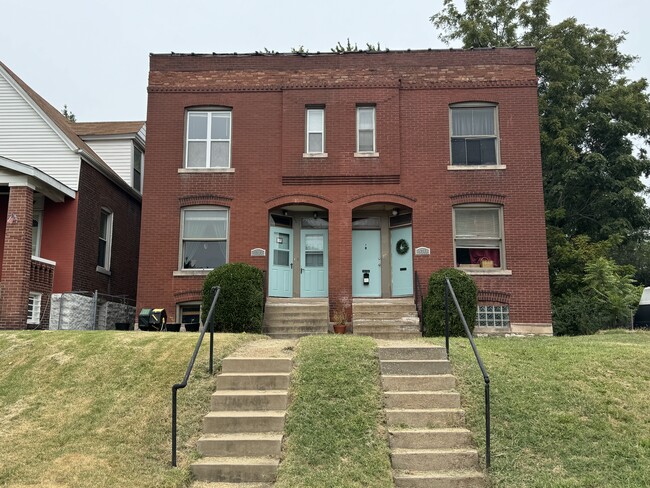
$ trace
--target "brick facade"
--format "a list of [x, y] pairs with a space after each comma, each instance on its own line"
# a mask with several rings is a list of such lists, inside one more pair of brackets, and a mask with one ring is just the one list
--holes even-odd
[[27, 186], [12, 186], [10, 190], [7, 212], [2, 265], [2, 278], [0, 282], [0, 328], [20, 328], [24, 327], [27, 315], [29, 291], [32, 242], [33, 189]]
[[[140, 234], [140, 202], [125, 192], [110, 180], [88, 164], [81, 163], [77, 208], [76, 237], [74, 249], [74, 266], [71, 289], [78, 291], [97, 291], [103, 294], [119, 296], [135, 299], [137, 282], [138, 258]], [[109, 210], [113, 213], [110, 274], [97, 270], [100, 223], [100, 215], [103, 208]]]
[[[472, 202], [502, 205], [504, 250], [507, 257], [507, 272], [473, 275], [482, 295], [492, 302], [495, 297], [509, 305], [512, 332], [524, 327], [538, 333], [549, 333], [551, 324], [539, 137], [534, 50], [528, 49], [483, 50], [263, 56], [247, 55], [151, 55], [147, 132], [148, 146], [142, 214], [142, 231], [138, 285], [138, 307], [166, 307], [173, 322], [176, 305], [199, 298], [204, 274], [179, 273], [180, 211], [190, 205], [218, 205], [229, 209], [228, 261], [245, 261], [268, 272], [268, 257], [251, 257], [252, 248], [269, 248], [269, 213], [286, 208], [314, 208], [329, 217], [329, 299], [332, 306], [340, 296], [352, 296], [352, 217], [365, 208], [396, 207], [412, 213], [412, 247], [430, 247], [430, 256], [413, 255], [413, 264], [425, 293], [428, 274], [442, 267], [454, 266], [453, 206]], [[498, 107], [499, 145], [502, 169], [450, 170], [450, 105], [463, 102], [490, 102]], [[229, 107], [232, 111], [232, 172], [184, 172], [186, 110], [195, 107]], [[376, 107], [376, 158], [356, 158], [356, 106], [369, 103]], [[305, 106], [325, 106], [325, 158], [305, 158]]]

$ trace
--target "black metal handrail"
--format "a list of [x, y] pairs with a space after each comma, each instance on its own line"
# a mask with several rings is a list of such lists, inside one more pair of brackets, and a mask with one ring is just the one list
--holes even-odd
[[469, 328], [452, 286], [448, 278], [445, 278], [446, 283], [445, 290], [445, 342], [447, 358], [449, 360], [449, 313], [448, 298], [450, 294], [465, 330], [467, 336], [469, 340], [480, 369], [483, 376], [485, 385], [484, 389], [485, 407], [486, 451], [486, 467], [490, 468], [490, 446], [491, 442], [490, 435], [490, 380], [474, 341], [472, 334]]
[[420, 284], [419, 277], [417, 271], [415, 271], [414, 276], [414, 285], [415, 301], [416, 309], [420, 323], [420, 331], [422, 332], [424, 331], [423, 310], [422, 297], [423, 297]]
[[189, 362], [183, 381], [172, 386], [172, 425], [171, 429], [172, 441], [172, 466], [176, 467], [177, 421], [176, 423], [177, 413], [177, 390], [186, 387], [208, 325], [210, 328], [209, 374], [213, 375], [214, 325], [212, 319], [220, 292], [220, 287], [218, 286], [212, 289], [214, 296], [206, 321], [201, 329], [199, 337], [192, 356]]

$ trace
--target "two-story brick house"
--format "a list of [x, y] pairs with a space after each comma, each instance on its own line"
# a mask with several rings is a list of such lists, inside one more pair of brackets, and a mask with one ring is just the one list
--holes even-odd
[[425, 294], [429, 274], [443, 267], [458, 267], [473, 277], [479, 288], [481, 330], [550, 334], [551, 322], [539, 137], [534, 49], [488, 49], [329, 54], [228, 55], [151, 54], [148, 113], [148, 169], [144, 194], [137, 307], [165, 306], [172, 321], [190, 321], [197, 313], [204, 274], [225, 262], [246, 262], [265, 270], [268, 298], [324, 299], [332, 310], [340, 297], [360, 299], [413, 297], [419, 287]]

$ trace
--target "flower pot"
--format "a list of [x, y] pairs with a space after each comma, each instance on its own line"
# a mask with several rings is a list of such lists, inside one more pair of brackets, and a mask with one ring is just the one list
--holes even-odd
[[128, 323], [115, 323], [115, 330], [123, 331], [127, 331], [130, 330], [130, 323], [126, 322]]
[[337, 324], [333, 325], [334, 332], [337, 334], [345, 334], [346, 332], [347, 325], [343, 324]]
[[198, 323], [191, 323], [187, 324], [183, 324], [185, 325], [185, 330], [188, 332], [198, 332], [200, 324]]
[[169, 332], [179, 332], [181, 324], [179, 323], [167, 323], [166, 326], [166, 330]]

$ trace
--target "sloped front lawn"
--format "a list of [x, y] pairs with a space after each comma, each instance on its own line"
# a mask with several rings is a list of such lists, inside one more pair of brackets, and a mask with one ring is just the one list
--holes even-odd
[[[208, 355], [207, 336], [187, 389], [179, 390], [179, 469], [170, 468], [170, 433], [171, 385], [181, 381], [197, 339], [197, 334], [140, 333], [107, 331], [85, 332], [61, 331], [0, 332], [0, 486], [113, 487], [174, 487], [188, 484], [190, 480], [189, 463], [195, 452], [202, 417], [209, 409], [210, 394], [214, 389], [214, 379], [207, 374]], [[261, 338], [253, 335], [218, 334], [216, 341], [217, 358], [227, 355], [244, 342]]]
[[[498, 487], [650, 487], [650, 334], [646, 332], [628, 332], [620, 331], [582, 337], [516, 338], [479, 338], [476, 342], [492, 381], [492, 483]], [[481, 452], [484, 448], [483, 382], [467, 339], [455, 339], [451, 345], [451, 360], [459, 379], [472, 430], [477, 436]]]

